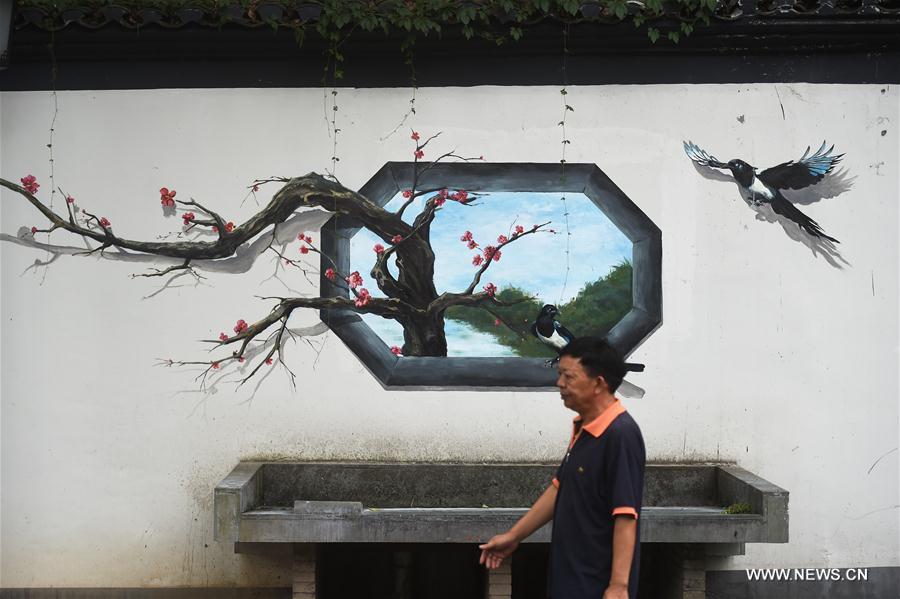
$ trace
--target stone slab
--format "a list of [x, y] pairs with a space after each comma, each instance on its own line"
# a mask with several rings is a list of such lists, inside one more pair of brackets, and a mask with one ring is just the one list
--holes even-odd
[[[252, 543], [478, 543], [511, 526], [548, 485], [556, 466], [545, 464], [249, 463], [238, 465], [216, 490], [216, 538], [240, 543], [242, 547]], [[763, 479], [732, 464], [647, 465], [645, 500], [641, 515], [641, 542], [722, 544], [727, 555], [749, 542], [787, 542], [787, 492]], [[741, 502], [750, 503], [753, 514], [724, 514], [723, 506]], [[551, 525], [546, 525], [527, 541], [549, 543]]]

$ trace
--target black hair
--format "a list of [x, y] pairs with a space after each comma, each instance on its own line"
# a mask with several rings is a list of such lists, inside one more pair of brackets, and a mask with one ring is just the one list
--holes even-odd
[[620, 353], [604, 338], [589, 336], [577, 338], [564, 347], [560, 353], [560, 357], [569, 356], [578, 359], [585, 370], [591, 377], [602, 376], [608, 385], [610, 392], [614, 393], [621, 383], [627, 371], [626, 365]]

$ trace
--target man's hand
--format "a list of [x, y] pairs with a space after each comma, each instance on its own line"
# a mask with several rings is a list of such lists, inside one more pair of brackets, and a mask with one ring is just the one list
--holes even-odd
[[510, 531], [502, 534], [494, 536], [486, 543], [479, 546], [482, 551], [479, 561], [480, 564], [484, 564], [488, 569], [496, 569], [501, 565], [504, 559], [512, 554], [518, 546], [519, 541]]
[[628, 589], [627, 585], [611, 584], [607, 588], [602, 599], [629, 599]]
[[502, 564], [503, 560], [514, 552], [521, 540], [526, 538], [552, 519], [557, 492], [556, 486], [550, 485], [541, 496], [510, 530], [502, 534], [494, 536], [486, 543], [478, 546], [482, 550], [479, 562], [489, 569], [496, 569]]

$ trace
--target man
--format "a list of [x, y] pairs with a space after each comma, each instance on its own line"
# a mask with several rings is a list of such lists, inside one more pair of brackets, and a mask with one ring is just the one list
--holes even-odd
[[550, 520], [554, 521], [548, 572], [548, 596], [552, 599], [636, 599], [639, 559], [639, 518], [642, 496], [645, 459], [645, 449], [639, 428], [614, 395], [626, 372], [626, 366], [620, 355], [604, 340], [596, 337], [582, 337], [571, 342], [560, 352], [558, 387], [565, 406], [577, 413], [568, 450], [551, 484], [523, 517], [508, 531], [481, 545], [480, 562], [490, 569], [497, 568], [517, 547], [519, 543]]

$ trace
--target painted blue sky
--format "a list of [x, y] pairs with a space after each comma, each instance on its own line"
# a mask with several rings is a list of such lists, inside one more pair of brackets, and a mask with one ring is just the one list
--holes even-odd
[[[499, 234], [509, 235], [518, 223], [529, 229], [532, 225], [551, 221], [547, 228], [556, 230], [556, 234], [542, 233], [526, 236], [504, 248], [500, 261], [493, 264], [483, 276], [481, 286], [492, 281], [499, 289], [513, 284], [537, 295], [543, 302], [563, 304], [572, 299], [585, 284], [606, 275], [614, 265], [632, 257], [631, 243], [587, 197], [580, 193], [566, 195], [566, 203], [562, 202], [560, 193], [496, 192], [483, 195], [472, 205], [464, 206], [450, 200], [439, 211], [431, 228], [432, 244], [436, 255], [435, 282], [438, 292], [464, 290], [471, 281], [476, 270], [471, 261], [475, 253], [458, 239], [468, 229], [480, 246], [495, 245]], [[351, 240], [351, 270], [358, 270], [366, 281], [368, 290], [375, 296], [383, 296], [367, 275], [374, 262], [373, 246], [382, 241], [363, 228]], [[365, 318], [388, 343], [402, 345], [402, 336], [396, 323], [377, 317]], [[404, 213], [404, 220], [411, 221], [422, 208], [424, 200], [418, 199]], [[477, 353], [457, 353], [451, 349], [451, 355], [498, 355], [486, 348], [479, 348]], [[399, 193], [385, 207], [395, 211], [404, 200]], [[568, 211], [569, 254], [566, 256], [566, 207]], [[567, 264], [569, 269], [568, 281], [564, 283]], [[453, 347], [453, 341], [448, 334], [448, 344]]]

